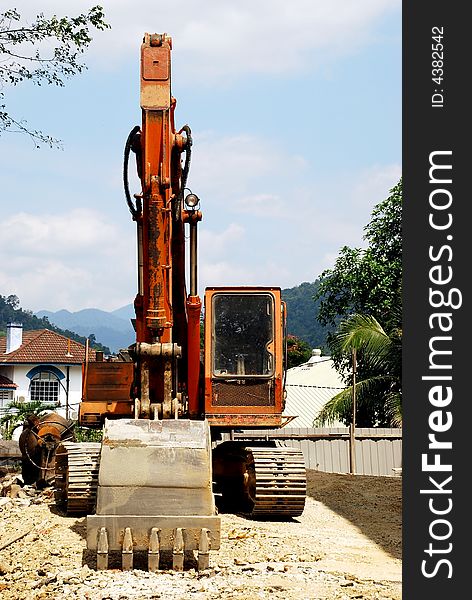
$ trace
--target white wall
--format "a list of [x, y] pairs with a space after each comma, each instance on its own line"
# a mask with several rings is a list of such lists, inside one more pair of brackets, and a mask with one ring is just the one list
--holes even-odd
[[[81, 400], [82, 384], [82, 374], [81, 365], [69, 365], [69, 392], [68, 396], [69, 414], [69, 418], [76, 418], [79, 404]], [[14, 396], [16, 400], [30, 401], [29, 391], [30, 379], [25, 375], [38, 364], [30, 364], [28, 365], [15, 365], [12, 379], [18, 386]], [[63, 366], [53, 365], [64, 374], [64, 378], [60, 380], [60, 404], [62, 409], [57, 412], [65, 416], [67, 377], [67, 367]]]

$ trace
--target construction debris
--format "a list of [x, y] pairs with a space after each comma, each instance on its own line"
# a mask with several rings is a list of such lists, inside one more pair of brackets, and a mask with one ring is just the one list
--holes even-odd
[[[173, 558], [172, 553], [164, 557], [164, 568], [155, 573], [147, 570], [147, 558], [136, 553], [130, 570], [121, 571], [121, 555], [110, 561], [111, 571], [96, 571], [96, 552], [86, 550], [86, 518], [67, 516], [55, 506], [52, 487], [39, 491], [33, 486], [21, 486], [17, 477], [12, 474], [0, 481], [2, 493], [0, 497], [0, 596], [5, 600], [148, 600], [167, 599], [214, 600], [218, 599], [249, 600], [269, 598], [280, 600], [349, 600], [362, 597], [366, 600], [401, 600], [401, 478], [366, 477], [309, 472], [307, 504], [303, 515], [289, 522], [252, 520], [239, 516], [222, 514], [221, 548], [209, 567], [198, 572], [197, 556], [185, 556], [183, 572], [171, 572]], [[15, 498], [10, 495], [16, 484], [22, 488]]]

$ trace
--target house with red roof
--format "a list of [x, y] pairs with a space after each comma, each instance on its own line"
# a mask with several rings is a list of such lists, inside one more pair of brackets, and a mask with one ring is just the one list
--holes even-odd
[[[6, 407], [10, 401], [38, 401], [57, 404], [59, 412], [70, 418], [76, 418], [82, 390], [82, 364], [85, 360], [86, 346], [48, 329], [24, 331], [22, 325], [17, 323], [9, 323], [7, 327], [7, 335], [0, 338], [0, 411]], [[89, 360], [95, 360], [95, 350], [89, 349]]]

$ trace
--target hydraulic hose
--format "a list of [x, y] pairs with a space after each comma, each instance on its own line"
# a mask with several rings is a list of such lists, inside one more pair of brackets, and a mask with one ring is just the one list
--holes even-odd
[[181, 197], [183, 200], [184, 191], [186, 187], [187, 180], [190, 167], [191, 157], [191, 149], [193, 142], [190, 128], [187, 124], [180, 129], [179, 133], [185, 132], [187, 137], [187, 142], [185, 147], [186, 157], [184, 165], [182, 172], [181, 181]]
[[140, 154], [138, 145], [138, 141], [140, 136], [140, 126], [135, 126], [130, 132], [126, 141], [124, 150], [123, 173], [123, 177], [124, 191], [127, 204], [133, 219], [134, 220], [138, 220], [137, 219], [141, 213], [142, 208], [140, 200], [136, 198], [136, 206], [132, 201], [129, 189], [128, 170], [130, 150], [133, 150], [137, 154], [138, 174], [140, 175], [141, 166], [140, 163]]

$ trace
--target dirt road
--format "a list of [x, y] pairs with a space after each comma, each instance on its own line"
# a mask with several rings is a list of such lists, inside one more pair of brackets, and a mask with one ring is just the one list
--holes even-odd
[[401, 478], [372, 477], [331, 474], [311, 471], [308, 475], [308, 497], [303, 515], [287, 523], [268, 521], [254, 521], [238, 516], [222, 514], [222, 545], [220, 551], [211, 554], [211, 569], [199, 575], [189, 562], [183, 573], [162, 572], [155, 574], [139, 569], [140, 564], [135, 562], [135, 571], [123, 572], [117, 569], [98, 573], [94, 568], [96, 557], [85, 549], [85, 518], [70, 518], [57, 510], [49, 491], [40, 494], [24, 488], [17, 499], [0, 498], [0, 547], [5, 546], [0, 552], [0, 597], [6, 600], [76, 599], [81, 600], [181, 599], [210, 600], [221, 598], [243, 600], [265, 599], [302, 600], [344, 600], [356, 598], [375, 600], [399, 600], [401, 596]]

